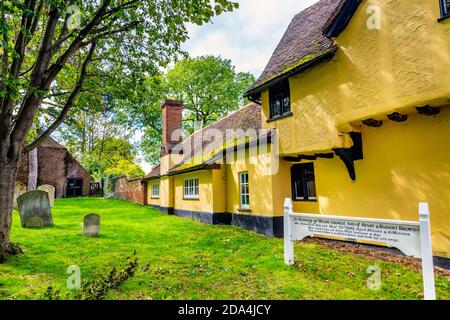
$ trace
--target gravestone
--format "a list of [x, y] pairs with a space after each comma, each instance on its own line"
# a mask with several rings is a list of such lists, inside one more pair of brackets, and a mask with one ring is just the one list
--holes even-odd
[[27, 192], [27, 188], [24, 184], [18, 183], [16, 184], [15, 185], [14, 193], [13, 204], [13, 208], [16, 209], [18, 208], [17, 199], [18, 197], [26, 192]]
[[50, 205], [53, 209], [54, 205], [55, 193], [55, 187], [54, 187], [51, 185], [43, 185], [39, 187], [38, 186], [38, 190], [44, 191], [48, 193]]
[[22, 227], [26, 228], [33, 227], [42, 227], [54, 225], [53, 224], [52, 214], [48, 194], [46, 191], [33, 191], [27, 192], [18, 197], [17, 201], [21, 220]]
[[100, 231], [100, 216], [96, 214], [89, 214], [84, 217], [84, 235], [88, 237], [96, 237], [99, 235]]

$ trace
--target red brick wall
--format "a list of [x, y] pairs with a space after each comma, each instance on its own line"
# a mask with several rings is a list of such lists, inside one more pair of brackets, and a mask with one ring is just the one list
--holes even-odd
[[[89, 196], [90, 183], [92, 179], [89, 174], [65, 149], [48, 147], [38, 147], [38, 182], [40, 185], [47, 184], [51, 185], [55, 187], [55, 197], [60, 198], [64, 197], [67, 184], [67, 179], [72, 178], [83, 179], [83, 196]], [[21, 159], [16, 180], [18, 182], [27, 185], [28, 183], [28, 154], [23, 153]]]
[[38, 148], [38, 182], [40, 185], [44, 184], [48, 184], [55, 187], [55, 197], [60, 198], [64, 196], [65, 185], [66, 181], [65, 176], [65, 159], [67, 151], [63, 149], [51, 148]]
[[145, 198], [144, 193], [144, 189], [141, 183], [142, 179], [140, 178], [138, 179], [128, 180], [127, 177], [120, 177], [115, 180], [115, 194], [118, 199], [130, 201], [140, 204], [145, 204], [144, 201]]

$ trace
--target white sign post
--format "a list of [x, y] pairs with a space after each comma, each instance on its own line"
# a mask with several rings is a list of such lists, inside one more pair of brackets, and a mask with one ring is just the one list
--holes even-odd
[[422, 259], [422, 267], [424, 283], [424, 296], [425, 300], [436, 300], [435, 288], [429, 212], [427, 203], [421, 203], [419, 206], [419, 222], [362, 218], [309, 214], [305, 214], [293, 213], [292, 199], [286, 198], [284, 205], [284, 255], [285, 263], [289, 265], [294, 265], [294, 241], [300, 241], [307, 237], [331, 237], [343, 239], [354, 242], [359, 241], [369, 241], [386, 245], [398, 249], [408, 256], [412, 256]]

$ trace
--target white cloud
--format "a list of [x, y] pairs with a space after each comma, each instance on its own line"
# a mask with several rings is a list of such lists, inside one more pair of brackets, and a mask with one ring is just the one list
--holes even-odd
[[294, 15], [316, 2], [316, 0], [239, 0], [240, 7], [237, 11], [226, 13], [214, 18], [212, 23], [202, 26], [190, 25], [189, 30], [190, 39], [183, 47], [191, 56], [208, 55], [219, 55], [224, 58], [231, 59], [238, 71], [251, 71], [257, 78], [263, 70]]

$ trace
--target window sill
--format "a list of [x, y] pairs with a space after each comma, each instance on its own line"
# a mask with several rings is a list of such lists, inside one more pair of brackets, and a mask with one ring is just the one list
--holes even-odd
[[274, 117], [270, 119], [267, 120], [268, 123], [276, 121], [293, 116], [293, 113], [291, 112], [284, 114], [280, 116]]
[[314, 203], [319, 201], [316, 199], [301, 200], [299, 199], [294, 199], [291, 201], [296, 202], [309, 202]]
[[444, 21], [450, 18], [450, 14], [447, 14], [443, 16], [436, 21], [440, 22]]
[[153, 197], [152, 195], [151, 199], [154, 200], [158, 200], [161, 198], [159, 197]]
[[185, 197], [187, 196], [183, 197], [183, 200], [192, 201], [196, 201], [200, 200], [200, 197]]
[[250, 209], [246, 209], [241, 208], [237, 209], [238, 212], [245, 213], [250, 213], [253, 211]]

